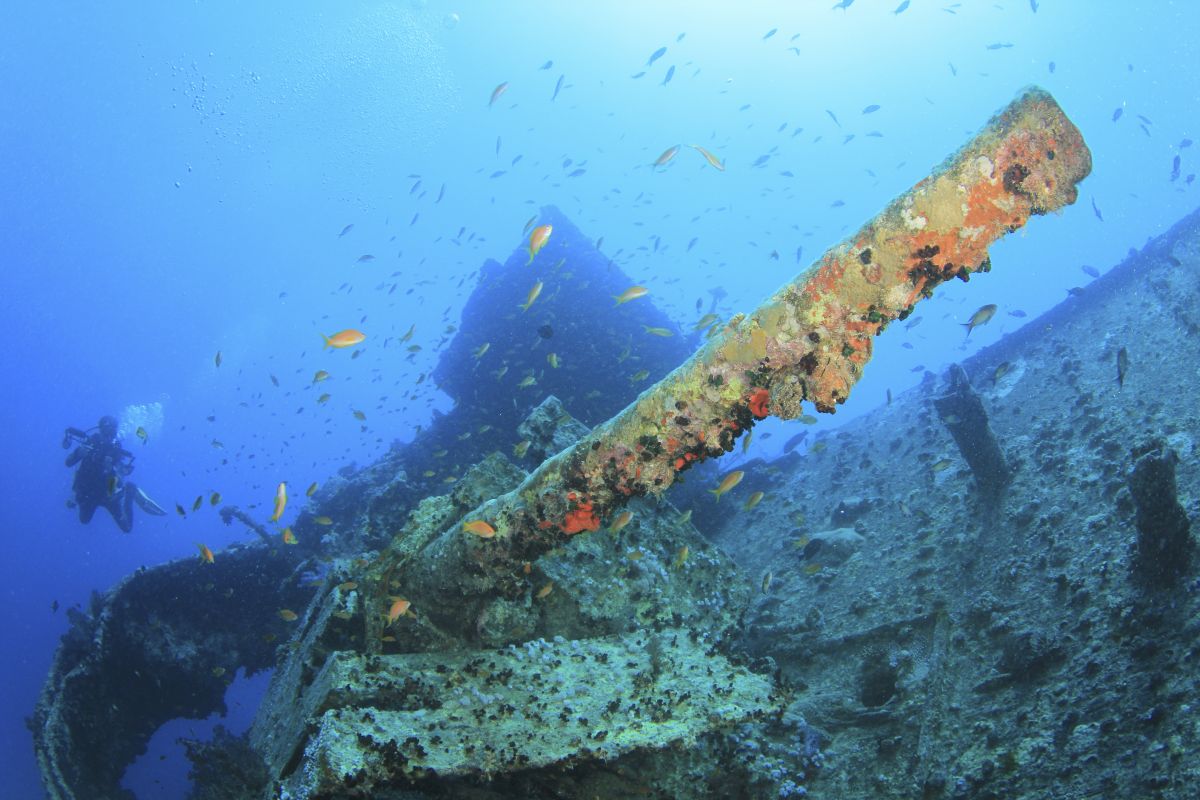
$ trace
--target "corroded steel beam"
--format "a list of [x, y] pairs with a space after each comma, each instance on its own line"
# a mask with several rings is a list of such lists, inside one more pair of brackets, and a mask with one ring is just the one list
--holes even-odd
[[467, 519], [482, 518], [495, 528], [495, 537], [482, 538], [452, 527], [402, 564], [382, 564], [419, 610], [440, 625], [467, 632], [493, 597], [519, 597], [531, 590], [525, 564], [573, 535], [595, 530], [632, 497], [664, 493], [681, 470], [732, 450], [735, 440], [765, 416], [798, 417], [806, 400], [825, 413], [844, 402], [872, 353], [873, 339], [892, 321], [904, 318], [943, 281], [990, 270], [988, 247], [1003, 235], [1021, 228], [1030, 217], [1059, 209], [1077, 200], [1076, 184], [1090, 173], [1091, 157], [1081, 135], [1048, 93], [1032, 87], [996, 116], [962, 149], [748, 316], [739, 315], [685, 363], [580, 442], [545, 462], [514, 491], [484, 504]]

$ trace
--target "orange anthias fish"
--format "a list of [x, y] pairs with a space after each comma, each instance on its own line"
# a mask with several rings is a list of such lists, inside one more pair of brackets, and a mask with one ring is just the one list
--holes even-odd
[[273, 513], [270, 519], [273, 522], [278, 522], [283, 515], [286, 507], [287, 499], [287, 495], [286, 482], [280, 482], [277, 488], [275, 497]]
[[551, 235], [553, 229], [551, 225], [543, 225], [535, 228], [530, 235], [529, 243], [528, 247], [529, 251], [529, 258], [527, 265], [532, 264], [535, 257], [547, 243]]
[[297, 545], [297, 540], [291, 528], [287, 526], [282, 533], [282, 541], [287, 545]]
[[462, 527], [464, 532], [470, 533], [481, 538], [490, 538], [494, 537], [496, 532], [493, 526], [483, 520], [471, 520], [463, 523]]
[[553, 581], [550, 581], [543, 586], [536, 592], [535, 597], [537, 599], [543, 599], [550, 595], [554, 587]]
[[396, 597], [394, 598], [387, 615], [388, 620], [388, 624], [394, 623], [398, 618], [406, 613], [411, 606], [411, 602], [406, 599]]
[[993, 304], [988, 304], [979, 308], [971, 317], [967, 323], [963, 323], [963, 326], [967, 328], [967, 337], [975, 327], [985, 324], [991, 320], [997, 310], [997, 305]]
[[727, 474], [716, 489], [709, 490], [715, 497], [718, 502], [720, 497], [738, 485], [744, 477], [744, 470], [736, 470]]
[[725, 171], [725, 167], [723, 162], [718, 160], [714, 155], [702, 146], [693, 144], [691, 147], [699, 152], [709, 164], [719, 171]]
[[364, 341], [366, 337], [362, 332], [354, 329], [347, 329], [326, 337], [322, 334], [325, 343], [325, 347], [330, 347], [339, 349], [354, 346]]
[[489, 102], [489, 108], [505, 93], [508, 88], [509, 84], [508, 82], [503, 82], [496, 86], [491, 94]]
[[535, 284], [530, 290], [527, 296], [525, 303], [518, 305], [523, 311], [527, 311], [540, 294], [543, 288], [543, 282], [539, 280]]
[[652, 166], [656, 168], [659, 167], [664, 166], [673, 160], [680, 149], [680, 145], [675, 145], [670, 147], [666, 150], [653, 162]]
[[298, 619], [298, 615], [292, 610], [284, 608], [277, 612], [279, 617], [286, 622], [293, 622]]
[[648, 293], [648, 288], [641, 286], [633, 286], [625, 290], [620, 296], [613, 296], [616, 301], [616, 306], [646, 296]]
[[196, 543], [199, 550], [201, 560], [209, 564], [214, 563], [214, 554], [204, 543]]

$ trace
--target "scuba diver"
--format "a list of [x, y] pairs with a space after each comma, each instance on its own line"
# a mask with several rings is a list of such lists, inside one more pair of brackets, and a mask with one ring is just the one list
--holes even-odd
[[71, 427], [67, 428], [63, 440], [63, 449], [69, 448], [74, 442], [77, 446], [64, 462], [67, 467], [78, 465], [73, 481], [74, 503], [67, 503], [78, 507], [80, 521], [85, 524], [89, 523], [98, 507], [106, 508], [122, 531], [128, 533], [133, 529], [133, 504], [135, 500], [143, 510], [153, 515], [161, 516], [167, 513], [133, 483], [124, 480], [133, 470], [134, 455], [123, 448], [118, 438], [118, 421], [114, 417], [106, 415], [100, 419], [97, 427], [90, 432]]

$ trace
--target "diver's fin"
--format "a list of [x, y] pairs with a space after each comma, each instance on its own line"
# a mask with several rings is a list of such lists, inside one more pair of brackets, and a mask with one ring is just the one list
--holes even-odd
[[168, 513], [155, 502], [139, 487], [134, 492], [134, 498], [140, 508], [148, 514], [156, 516], [164, 516]]

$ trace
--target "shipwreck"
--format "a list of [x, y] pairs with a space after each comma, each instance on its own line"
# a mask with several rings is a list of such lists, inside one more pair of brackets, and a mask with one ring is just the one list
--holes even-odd
[[[571, 371], [543, 370], [540, 393], [478, 392], [460, 377], [481, 342], [514, 342], [513, 361], [546, 358], [504, 314], [469, 313], [436, 373], [457, 407], [374, 465], [329, 482], [313, 500], [336, 534], [282, 551], [258, 540], [226, 552], [201, 582], [194, 559], [132, 574], [72, 619], [30, 724], [47, 791], [54, 800], [127, 797], [120, 775], [165, 720], [223, 710], [224, 672], [273, 669], [271, 684], [248, 734], [190, 745], [196, 798], [821, 796], [856, 797], [1036, 797], [1038, 769], [1057, 769], [1075, 791], [1133, 791], [1131, 782], [1100, 765], [1122, 736], [1104, 723], [1102, 681], [1114, 678], [1084, 647], [1120, 630], [1149, 647], [1139, 620], [1178, 634], [1179, 646], [1138, 651], [1167, 677], [1137, 690], [1151, 721], [1196, 744], [1167, 706], [1185, 687], [1187, 617], [1157, 612], [1143, 544], [1125, 608], [1089, 613], [1099, 587], [1123, 580], [1091, 569], [1056, 530], [1083, 512], [1036, 502], [1035, 469], [1069, 471], [1073, 463], [1014, 432], [1004, 400], [1038, 369], [1031, 356], [986, 351], [955, 370], [946, 385], [918, 387], [877, 416], [848, 426], [828, 448], [789, 455], [755, 472], [762, 486], [789, 500], [704, 523], [679, 510], [698, 489], [680, 479], [729, 451], [761, 418], [800, 416], [805, 402], [828, 413], [844, 402], [872, 355], [873, 338], [945, 282], [989, 271], [988, 245], [1030, 219], [1070, 205], [1092, 162], [1081, 135], [1049, 95], [1030, 88], [937, 169], [755, 310], [729, 319], [691, 355], [683, 335], [659, 340], [624, 365], [624, 340], [643, 325], [672, 326], [648, 301], [624, 319], [581, 318], [550, 293], [537, 308]], [[617, 294], [628, 282], [569, 220], [547, 207], [556, 235], [543, 253], [576, 299]], [[1086, 523], [1110, 534], [1138, 512], [1155, 473], [1143, 465], [1129, 475], [1104, 473], [1085, 487], [1116, 507], [1111, 520]], [[1114, 269], [1107, 284], [1156, 276], [1195, 292], [1199, 227], [1193, 219], [1170, 242], [1190, 241], [1189, 271], [1149, 248], [1155, 272]], [[1125, 771], [1168, 789], [1184, 780], [1178, 744], [1144, 756]], [[512, 309], [528, 287], [491, 262], [471, 303]], [[1087, 629], [1038, 627], [1022, 609], [1021, 594], [1039, 594], [1046, 604], [1091, 617]], [[1194, 485], [1195, 475], [1166, 452], [1185, 448], [1175, 429], [1150, 448], [1171, 467], [1158, 492]], [[886, 459], [908, 457], [923, 465], [958, 444], [968, 465], [956, 471], [883, 470]], [[1078, 712], [1056, 708], [1052, 688], [1070, 679], [1099, 693]], [[1078, 385], [1078, 408], [1103, 413], [1085, 364], [1058, 374]], [[1129, 451], [1094, 427], [1079, 435], [1115, 463]], [[1186, 507], [1175, 502], [1168, 541], [1189, 549]], [[1006, 382], [978, 380], [989, 362], [1007, 361]], [[1021, 721], [1058, 713], [1040, 734], [1020, 729]], [[1046, 340], [1067, 363], [1079, 341]], [[274, 616], [283, 602], [304, 612], [290, 625]], [[1028, 535], [1048, 542], [1043, 557], [1017, 543]], [[145, 601], [170, 585], [179, 607]], [[319, 587], [299, 579], [327, 560]], [[1179, 356], [1200, 359], [1190, 333]], [[486, 522], [485, 537], [463, 531], [466, 522]], [[1066, 424], [1044, 418], [1045, 440]], [[1064, 326], [1095, 324], [1077, 310]], [[204, 606], [213, 612], [200, 619], [181, 610]], [[966, 575], [979, 591], [955, 592]]]

